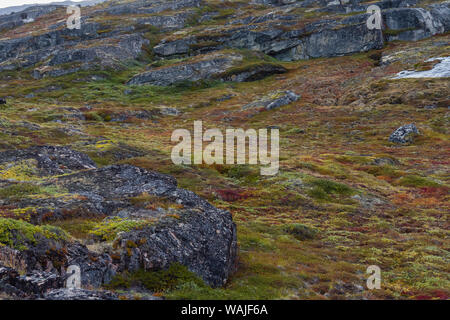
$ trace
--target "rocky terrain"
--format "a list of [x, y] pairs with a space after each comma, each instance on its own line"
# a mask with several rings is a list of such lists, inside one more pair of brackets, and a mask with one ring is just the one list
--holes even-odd
[[[351, 0], [229, 0], [113, 0], [81, 8], [81, 29], [68, 29], [66, 7], [57, 5], [37, 6], [0, 16], [0, 299], [100, 300], [130, 299], [449, 299], [449, 240], [448, 122], [450, 102], [449, 63], [450, 2], [446, 1], [394, 0], [371, 1]], [[276, 176], [261, 176], [256, 165], [174, 165], [170, 159], [172, 131], [181, 128], [192, 130], [194, 120], [201, 120], [206, 128], [277, 128], [280, 132], [280, 170]], [[382, 271], [382, 289], [368, 290], [366, 268], [376, 264]], [[369, 6], [380, 7], [381, 28], [368, 28]], [[66, 289], [72, 277], [69, 266], [80, 267], [81, 289]]]

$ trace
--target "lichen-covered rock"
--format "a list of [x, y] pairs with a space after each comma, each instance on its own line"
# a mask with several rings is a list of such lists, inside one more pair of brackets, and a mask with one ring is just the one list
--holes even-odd
[[19, 275], [13, 268], [3, 267], [0, 264], [0, 290], [14, 296], [21, 298], [40, 297], [48, 291], [54, 289], [60, 288], [64, 286], [64, 277], [54, 273], [42, 271], [34, 271], [25, 275]]
[[[0, 250], [0, 264], [13, 269], [22, 274], [29, 274], [45, 272], [52, 273], [61, 277], [65, 277], [67, 268], [71, 265], [76, 265], [80, 267], [81, 273], [81, 282], [83, 286], [98, 287], [109, 282], [116, 272], [117, 268], [113, 265], [110, 257], [106, 254], [100, 254], [90, 251], [83, 245], [77, 242], [70, 242], [67, 236], [57, 234], [57, 228], [35, 226], [37, 232], [32, 229], [33, 227], [25, 222], [18, 221], [16, 224], [12, 224], [9, 231], [2, 230], [2, 234]], [[9, 237], [10, 243], [4, 241], [5, 236]], [[19, 228], [14, 226], [18, 224], [23, 225]], [[3, 218], [0, 218], [0, 222], [4, 223]], [[9, 232], [9, 235], [4, 232]]]
[[[113, 249], [96, 253], [92, 252], [85, 246], [77, 242], [72, 242], [63, 235], [58, 236], [59, 229], [41, 226], [33, 226], [24, 222], [13, 223], [22, 233], [13, 232], [4, 247], [0, 247], [0, 262], [22, 272], [45, 271], [63, 275], [69, 265], [78, 265], [81, 270], [83, 286], [97, 287], [109, 282], [115, 273], [127, 270], [134, 271], [142, 268], [146, 270], [156, 270], [166, 268], [177, 262], [183, 264], [213, 286], [220, 286], [224, 284], [235, 269], [237, 249], [236, 228], [230, 213], [216, 208], [192, 192], [178, 188], [176, 180], [172, 177], [129, 165], [114, 165], [96, 169], [89, 157], [64, 147], [40, 147], [35, 149], [15, 150], [1, 153], [0, 159], [9, 163], [25, 158], [37, 159], [38, 167], [45, 169], [45, 173], [55, 175], [40, 183], [45, 187], [56, 187], [65, 191], [64, 196], [35, 195], [30, 198], [10, 198], [3, 200], [3, 205], [24, 208], [34, 208], [27, 218], [34, 223], [78, 217], [101, 216], [117, 216], [119, 220], [106, 220], [104, 226], [108, 227], [112, 223], [133, 222], [120, 232], [108, 234], [107, 240], [116, 238]], [[15, 237], [21, 234], [34, 234], [34, 228], [43, 235], [30, 237], [27, 241], [17, 242]], [[160, 202], [170, 203], [170, 208], [162, 209]], [[66, 164], [66, 171], [59, 171], [55, 169]], [[65, 175], [67, 170], [79, 170]], [[156, 206], [154, 210], [147, 209], [152, 206]]]
[[391, 142], [404, 144], [413, 142], [414, 136], [418, 135], [420, 133], [415, 125], [416, 124], [409, 124], [401, 126], [397, 129], [390, 135], [389, 140]]
[[110, 215], [119, 214], [125, 208], [137, 211], [130, 202], [130, 198], [138, 196], [144, 193], [165, 198], [183, 207], [175, 212], [154, 212], [146, 218], [157, 219], [151, 226], [125, 233], [116, 240], [117, 250], [120, 255], [119, 270], [136, 270], [140, 268], [151, 270], [169, 267], [173, 262], [180, 262], [199, 275], [207, 282], [216, 286], [223, 285], [235, 268], [237, 247], [236, 238], [236, 230], [230, 213], [215, 208], [207, 202], [189, 191], [177, 188], [175, 179], [128, 165], [117, 165], [61, 177], [57, 182], [63, 184], [69, 192], [82, 194], [88, 198], [86, 202], [90, 202], [106, 214]]
[[202, 205], [196, 208], [179, 211], [176, 219], [161, 219], [156, 225], [146, 227], [141, 230], [131, 231], [121, 235], [116, 241], [117, 250], [121, 252], [119, 270], [135, 271], [142, 268], [146, 270], [155, 270], [168, 268], [172, 263], [177, 262], [187, 266], [189, 270], [197, 274], [212, 286], [223, 286], [236, 267], [236, 230], [229, 212], [216, 209], [198, 199], [198, 201]]
[[[48, 58], [55, 53], [55, 49], [64, 44], [73, 46], [82, 41], [84, 41], [111, 36], [111, 34], [98, 34], [98, 30], [102, 27], [97, 23], [82, 23], [81, 28], [72, 30], [65, 28], [54, 30], [41, 34], [33, 36], [26, 36], [18, 38], [0, 40], [0, 70], [21, 67], [26, 67], [34, 65], [38, 62]], [[70, 41], [66, 39], [77, 39]]]
[[[41, 66], [33, 71], [33, 78], [40, 79], [46, 76], [56, 77], [76, 72], [80, 70], [86, 70], [100, 66], [103, 68], [119, 68], [124, 61], [135, 59], [139, 56], [144, 45], [148, 44], [148, 40], [144, 39], [139, 35], [126, 35], [125, 36], [110, 37], [106, 43], [101, 42], [96, 45], [85, 48], [76, 48], [68, 50], [57, 50], [46, 66]], [[54, 67], [68, 63], [81, 63], [80, 67], [64, 68]]]

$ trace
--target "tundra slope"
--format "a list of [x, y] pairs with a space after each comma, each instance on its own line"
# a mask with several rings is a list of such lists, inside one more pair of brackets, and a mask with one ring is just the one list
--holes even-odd
[[[326, 1], [262, 1], [260, 6], [236, 1], [121, 1], [83, 9], [82, 30], [66, 30], [64, 10], [59, 9], [1, 33], [0, 87], [5, 98], [1, 107], [0, 222], [1, 261], [0, 286], [8, 297], [61, 299], [70, 298], [102, 298], [135, 297], [133, 290], [170, 298], [342, 298], [361, 299], [446, 298], [449, 286], [446, 268], [448, 184], [448, 78], [422, 79], [393, 79], [400, 70], [432, 70], [448, 53], [448, 2], [386, 1], [376, 3], [383, 9], [384, 29], [368, 31], [364, 27], [366, 2], [354, 1], [341, 5]], [[170, 134], [174, 129], [187, 128], [197, 119], [203, 119], [206, 127], [279, 128], [281, 140], [280, 174], [274, 177], [260, 177], [252, 166], [174, 166], [170, 160]], [[76, 291], [69, 294], [60, 288], [66, 277], [64, 269], [73, 262], [81, 266], [84, 286], [107, 287], [116, 293]], [[365, 270], [370, 263], [381, 266], [383, 273], [382, 291], [365, 291]], [[236, 256], [236, 234], [240, 245], [239, 260]]]

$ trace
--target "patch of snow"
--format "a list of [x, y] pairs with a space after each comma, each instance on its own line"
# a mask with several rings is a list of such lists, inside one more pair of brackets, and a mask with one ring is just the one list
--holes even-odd
[[422, 71], [409, 71], [407, 70], [399, 72], [393, 79], [412, 78], [446, 78], [450, 77], [450, 57], [440, 57], [438, 58], [432, 58], [425, 61], [427, 62], [439, 60], [441, 61], [430, 70]]

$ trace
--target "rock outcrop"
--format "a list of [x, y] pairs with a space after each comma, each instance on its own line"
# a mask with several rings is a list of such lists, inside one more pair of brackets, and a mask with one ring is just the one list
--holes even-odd
[[[32, 71], [34, 77], [38, 79], [46, 76], [57, 77], [83, 70], [112, 68], [119, 69], [123, 62], [136, 59], [148, 53], [160, 59], [198, 55], [229, 48], [254, 50], [284, 61], [339, 56], [383, 48], [385, 41], [404, 40], [417, 40], [450, 31], [449, 3], [439, 3], [420, 8], [410, 6], [418, 5], [416, 0], [393, 0], [376, 2], [382, 11], [383, 30], [369, 29], [366, 24], [370, 14], [364, 13], [369, 5], [356, 0], [350, 1], [261, 1], [260, 4], [276, 6], [273, 11], [250, 15], [232, 15], [224, 24], [215, 24], [198, 33], [186, 28], [194, 21], [205, 22], [218, 16], [217, 12], [202, 11], [195, 8], [209, 8], [200, 0], [176, 0], [172, 1], [136, 1], [124, 4], [113, 4], [82, 17], [81, 29], [68, 30], [63, 22], [55, 23], [43, 32], [25, 36], [0, 40], [0, 71], [40, 65]], [[3, 28], [8, 28], [20, 25], [27, 19], [33, 19], [55, 10], [52, 6], [39, 6], [6, 17]], [[332, 13], [328, 19], [305, 19], [303, 14], [297, 13], [294, 9], [312, 7], [312, 11]], [[157, 69], [140, 76], [152, 82], [171, 83]], [[117, 16], [124, 17], [124, 24], [98, 23], [97, 16]], [[164, 34], [161, 41], [152, 43], [148, 39], [149, 27], [152, 34]], [[273, 72], [270, 65], [259, 66], [258, 74]], [[171, 70], [182, 78], [187, 77], [188, 71], [175, 70]], [[133, 18], [137, 14], [145, 16], [138, 18]], [[349, 13], [357, 13], [350, 16], [342, 16]], [[70, 68], [63, 66], [71, 62]], [[182, 32], [172, 32], [182, 28]]]
[[[86, 287], [99, 287], [104, 284], [109, 282], [116, 272], [117, 267], [113, 265], [110, 257], [106, 254], [99, 254], [88, 250], [87, 247], [77, 242], [70, 242], [68, 238], [61, 236], [58, 238], [48, 232], [36, 233], [34, 238], [25, 240], [18, 238], [24, 236], [20, 228], [14, 228], [10, 230], [11, 234], [13, 247], [7, 246], [0, 247], [0, 263], [7, 267], [11, 268], [16, 272], [29, 275], [40, 274], [43, 272], [51, 273], [63, 278], [51, 278], [54, 284], [58, 283], [62, 287], [66, 278], [66, 271], [69, 266], [76, 265], [80, 267], [81, 273], [81, 284]], [[41, 293], [48, 288], [46, 287], [39, 292]], [[20, 288], [22, 282], [17, 282]]]
[[48, 291], [54, 289], [64, 287], [64, 278], [54, 273], [42, 271], [42, 272], [37, 271], [21, 276], [17, 271], [12, 268], [0, 266], [0, 290], [12, 296], [23, 298], [33, 298], [40, 297]]
[[369, 30], [366, 25], [367, 15], [361, 15], [342, 20], [341, 22], [325, 20], [312, 23], [301, 28], [290, 27], [288, 31], [264, 24], [258, 29], [253, 25], [239, 26], [216, 31], [213, 35], [206, 34], [168, 41], [164, 40], [154, 48], [154, 52], [161, 57], [168, 57], [176, 55], [184, 55], [204, 52], [206, 46], [208, 51], [219, 50], [228, 47], [259, 51], [281, 60], [288, 61], [321, 57], [329, 57], [382, 48], [383, 44], [382, 30]]
[[[169, 40], [165, 39], [153, 49], [158, 56], [164, 57], [184, 55], [222, 49], [228, 47], [261, 51], [278, 59], [286, 61], [324, 57], [331, 57], [383, 48], [384, 44], [384, 38], [389, 41], [396, 40], [417, 40], [447, 31], [449, 27], [448, 14], [449, 7], [448, 3], [436, 4], [426, 9], [422, 8], [407, 8], [415, 1], [383, 1], [374, 4], [379, 6], [382, 11], [384, 30], [369, 30], [366, 24], [370, 14], [359, 14], [341, 19], [334, 19], [320, 20], [298, 26], [298, 22], [302, 17], [283, 13], [270, 13], [264, 16], [251, 16], [241, 19], [232, 20], [228, 24], [236, 27], [216, 27], [213, 34], [200, 34], [193, 36]], [[338, 2], [335, 7], [334, 13], [345, 13], [365, 11], [370, 4], [360, 4], [356, 1], [356, 5], [348, 2], [344, 4]], [[331, 2], [322, 4], [328, 12], [335, 6]]]
[[[39, 185], [45, 188], [56, 188], [65, 192], [61, 195], [40, 194], [37, 189], [31, 198], [24, 196], [18, 200], [16, 196], [2, 200], [2, 216], [14, 216], [14, 212], [28, 212], [25, 216], [32, 223], [41, 224], [46, 222], [77, 217], [104, 216], [114, 217], [135, 223], [137, 227], [117, 235], [113, 246], [103, 252], [92, 252], [83, 244], [71, 241], [56, 229], [46, 229], [29, 240], [23, 240], [22, 231], [12, 232], [10, 242], [0, 248], [0, 263], [22, 273], [49, 272], [62, 276], [69, 265], [78, 265], [81, 270], [81, 282], [84, 287], [98, 287], [110, 281], [117, 272], [168, 268], [173, 263], [182, 263], [212, 286], [224, 285], [235, 268], [237, 247], [236, 229], [229, 212], [217, 209], [190, 191], [178, 188], [176, 180], [172, 177], [129, 165], [116, 165], [99, 168], [85, 155], [65, 147], [44, 146], [21, 150], [13, 150], [0, 153], [0, 160], [10, 168], [14, 163], [31, 159], [36, 169], [32, 174], [42, 180]], [[171, 210], [157, 207], [150, 209], [160, 200], [174, 204]], [[11, 224], [18, 230], [32, 228], [31, 223]], [[15, 181], [15, 185], [19, 186], [25, 182]], [[132, 200], [137, 197], [143, 197], [142, 201]]]
[[179, 82], [188, 81], [194, 81], [210, 79], [215, 76], [224, 72], [228, 69], [232, 67], [235, 62], [243, 60], [241, 55], [235, 55], [216, 54], [212, 55], [208, 55], [203, 58], [196, 61], [181, 63], [165, 67], [156, 68], [147, 72], [134, 76], [127, 84], [131, 85], [148, 84], [163, 86], [167, 86]]
[[1, 16], [0, 31], [1, 31], [18, 27], [27, 23], [33, 22], [39, 17], [45, 15], [54, 11], [58, 8], [58, 6], [52, 5], [45, 5], [43, 6], [35, 6], [27, 8], [24, 10], [19, 12]]
[[255, 81], [266, 77], [275, 74], [285, 73], [287, 70], [283, 67], [275, 63], [263, 62], [248, 64], [243, 64], [244, 57], [240, 54], [227, 52], [229, 53], [216, 53], [204, 55], [190, 61], [183, 62], [172, 65], [156, 68], [147, 72], [136, 75], [132, 79], [128, 81], [127, 85], [135, 85], [150, 84], [160, 86], [166, 86], [187, 81], [195, 82], [201, 80], [218, 80], [240, 82]]
[[159, 223], [140, 230], [131, 231], [119, 236], [116, 243], [121, 252], [119, 270], [135, 271], [141, 268], [148, 270], [155, 270], [169, 267], [174, 261], [187, 266], [189, 270], [201, 276], [206, 282], [215, 287], [224, 285], [231, 274], [235, 269], [235, 259], [237, 246], [236, 241], [236, 230], [231, 218], [231, 214], [225, 211], [216, 209], [203, 200], [195, 196], [192, 192], [178, 189], [168, 195], [178, 203], [182, 204], [187, 208], [177, 212], [177, 218], [161, 219]]
[[434, 8], [429, 11], [422, 8], [402, 8], [385, 10], [382, 14], [384, 23], [386, 28], [384, 33], [388, 41], [400, 40], [407, 41], [415, 41], [432, 36], [436, 34], [440, 34], [448, 31], [450, 27], [449, 21], [450, 11], [449, 5], [443, 4], [444, 5], [432, 7]]

